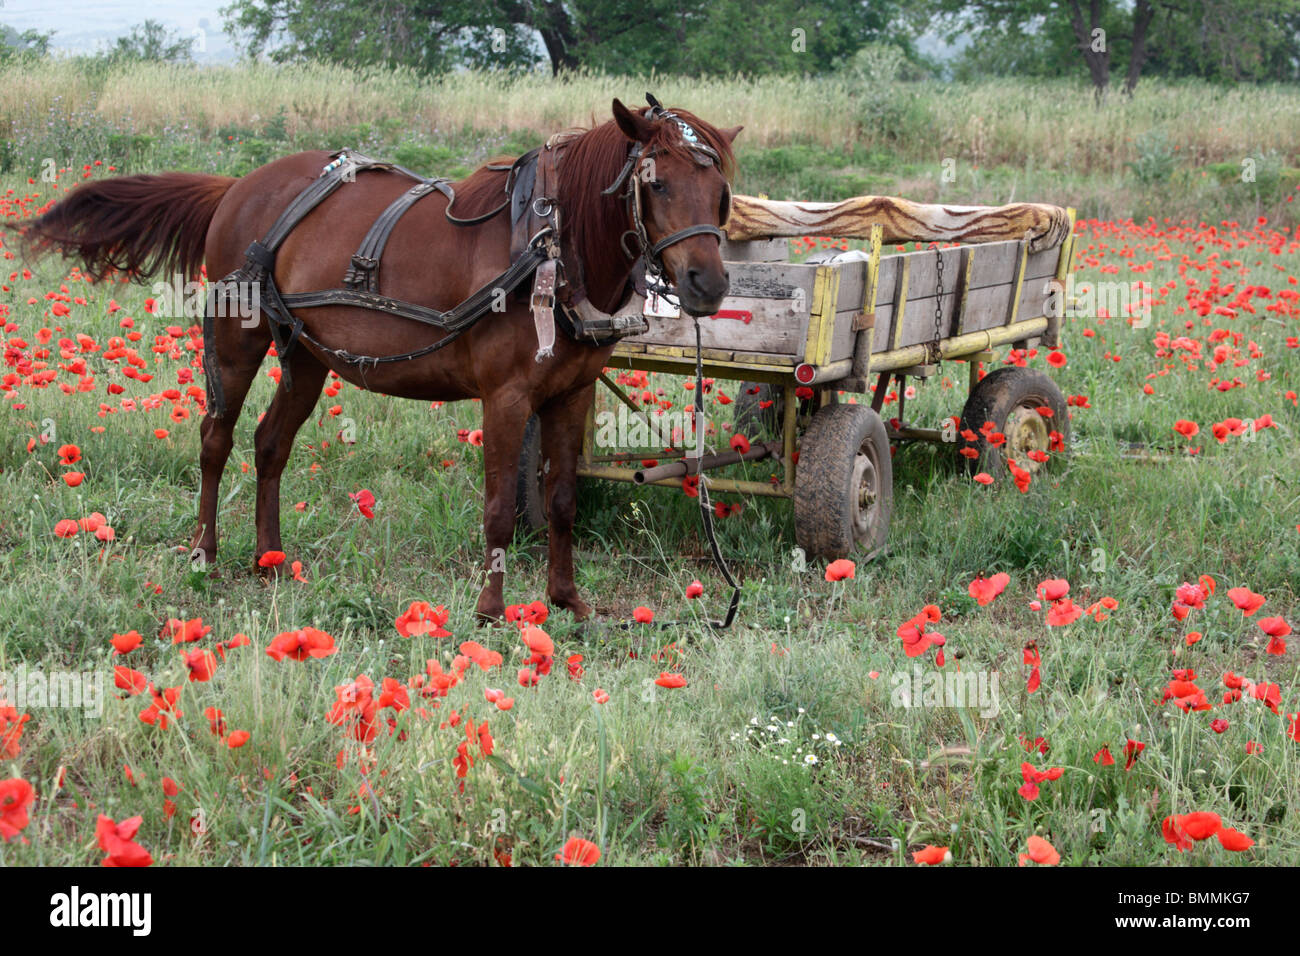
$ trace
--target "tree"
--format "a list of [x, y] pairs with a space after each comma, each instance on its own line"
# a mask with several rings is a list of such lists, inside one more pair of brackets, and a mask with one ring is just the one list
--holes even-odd
[[459, 67], [516, 69], [532, 67], [538, 60], [533, 30], [540, 35], [554, 71], [577, 65], [571, 54], [572, 32], [562, 5], [554, 0], [380, 0], [238, 0], [221, 10], [228, 32], [249, 57], [265, 55], [277, 62], [312, 59], [355, 65], [409, 66], [422, 72], [442, 72]]
[[1106, 95], [1113, 71], [1123, 64], [1123, 90], [1131, 95], [1144, 73], [1235, 81], [1294, 81], [1300, 70], [1300, 0], [972, 0], [924, 0], [943, 21], [949, 40], [966, 34], [972, 41], [957, 66], [957, 72], [996, 72], [1051, 76], [1076, 71], [1081, 57], [1099, 99]]
[[468, 66], [513, 69], [531, 67], [543, 53], [554, 73], [582, 66], [617, 74], [658, 72], [696, 75], [714, 73], [826, 72], [843, 63], [871, 39], [895, 40], [889, 32], [905, 0], [546, 0], [377, 0], [237, 0], [223, 10], [228, 29], [250, 56], [267, 55], [276, 60], [315, 58], [357, 65], [376, 62], [407, 65], [428, 73]]
[[0, 63], [16, 60], [38, 59], [48, 55], [52, 33], [41, 33], [32, 29], [20, 32], [6, 25], [0, 25]]
[[128, 35], [118, 38], [109, 55], [109, 59], [168, 62], [180, 62], [192, 60], [193, 38], [182, 38], [178, 33], [169, 30], [161, 23], [150, 18], [133, 27]]

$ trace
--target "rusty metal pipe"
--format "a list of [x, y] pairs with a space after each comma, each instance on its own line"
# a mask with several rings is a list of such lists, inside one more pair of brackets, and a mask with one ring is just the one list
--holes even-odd
[[633, 475], [633, 481], [637, 484], [645, 484], [697, 474], [701, 471], [724, 467], [746, 461], [754, 461], [779, 455], [779, 447], [773, 443], [753, 444], [748, 452], [743, 453], [732, 451], [707, 455], [659, 465], [652, 468], [637, 470]]

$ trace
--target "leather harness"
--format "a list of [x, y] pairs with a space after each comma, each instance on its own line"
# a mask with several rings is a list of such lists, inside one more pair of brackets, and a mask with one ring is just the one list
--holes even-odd
[[[243, 265], [215, 284], [209, 294], [204, 319], [204, 360], [209, 409], [216, 418], [225, 414], [224, 396], [215, 351], [214, 322], [219, 298], [238, 294], [245, 284], [257, 285], [282, 368], [281, 381], [286, 390], [293, 388], [287, 361], [300, 339], [348, 363], [363, 367], [415, 359], [443, 349], [490, 311], [501, 309], [501, 297], [512, 293], [531, 276], [534, 281], [530, 302], [538, 338], [537, 362], [553, 354], [556, 321], [572, 340], [600, 347], [649, 329], [643, 313], [645, 289], [667, 292], [660, 253], [671, 244], [694, 235], [711, 234], [722, 240], [722, 229], [708, 224], [693, 225], [651, 244], [642, 219], [638, 163], [644, 160], [642, 143], [635, 143], [619, 176], [603, 193], [607, 196], [623, 189], [633, 227], [621, 237], [626, 252], [629, 234], [640, 248], [631, 293], [613, 314], [602, 313], [586, 297], [579, 264], [561, 262], [558, 167], [564, 148], [579, 132], [552, 135], [545, 145], [520, 156], [512, 165], [487, 168], [507, 172], [504, 203], [481, 215], [466, 220], [453, 215], [455, 192], [447, 178], [424, 178], [409, 169], [346, 149], [335, 152], [319, 176], [288, 205], [262, 239], [249, 244]], [[458, 226], [481, 225], [509, 207], [511, 222], [511, 266], [447, 312], [381, 295], [378, 275], [383, 252], [394, 226], [414, 204], [436, 190], [447, 197], [446, 219]], [[273, 278], [277, 251], [296, 226], [342, 184], [371, 169], [397, 172], [417, 181], [378, 216], [351, 258], [340, 288], [283, 294]], [[410, 319], [450, 333], [429, 346], [400, 355], [370, 356], [324, 346], [307, 332], [293, 310], [321, 306], [354, 306]], [[651, 98], [653, 116], [677, 121], [689, 148], [701, 164], [718, 163], [716, 153], [696, 138], [694, 130]], [[724, 201], [724, 216], [730, 205], [729, 186]]]

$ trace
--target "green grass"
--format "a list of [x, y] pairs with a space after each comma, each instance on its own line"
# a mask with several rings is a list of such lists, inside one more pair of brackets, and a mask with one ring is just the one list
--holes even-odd
[[[1079, 240], [1082, 277], [1109, 278], [1099, 267], [1154, 264], [1145, 281], [1176, 284], [1145, 330], [1094, 318], [1067, 321], [1059, 386], [1093, 405], [1072, 410], [1076, 450], [1021, 494], [1003, 480], [986, 489], [964, 479], [946, 450], [912, 446], [897, 451], [891, 552], [843, 583], [827, 583], [820, 562], [799, 571], [790, 505], [763, 498], [718, 526], [724, 552], [746, 585], [738, 625], [718, 634], [702, 623], [725, 608], [726, 588], [709, 563], [694, 502], [671, 491], [586, 483], [580, 495], [578, 585], [606, 621], [581, 627], [559, 612], [544, 625], [557, 643], [554, 671], [532, 690], [516, 684], [523, 647], [512, 627], [479, 630], [471, 623], [482, 551], [480, 450], [456, 438], [480, 422], [475, 402], [433, 408], [345, 387], [306, 423], [283, 481], [285, 549], [308, 579], [268, 583], [253, 574], [253, 427], [274, 386], [261, 375], [241, 419], [222, 491], [220, 560], [202, 574], [184, 553], [195, 516], [199, 414], [177, 423], [161, 408], [99, 416], [99, 404], [159, 394], [193, 358], [148, 351], [169, 323], [144, 312], [145, 288], [81, 284], [47, 261], [0, 293], [12, 350], [33, 357], [39, 328], [57, 326], [47, 363], [57, 370], [61, 335], [90, 334], [94, 391], [76, 392], [78, 373], [62, 371], [50, 386], [16, 385], [0, 420], [0, 668], [108, 673], [116, 662], [142, 670], [160, 687], [184, 685], [177, 724], [165, 731], [137, 719], [147, 700], [109, 698], [96, 718], [68, 708], [31, 708], [18, 756], [0, 762], [0, 777], [23, 776], [39, 793], [26, 840], [0, 844], [4, 864], [95, 864], [94, 817], [145, 816], [138, 838], [159, 862], [186, 864], [492, 863], [498, 849], [520, 864], [549, 864], [569, 835], [596, 840], [607, 864], [911, 864], [910, 851], [929, 843], [948, 846], [959, 864], [1014, 865], [1030, 834], [1047, 836], [1068, 864], [1300, 863], [1296, 743], [1283, 720], [1254, 701], [1219, 705], [1224, 671], [1280, 684], [1283, 714], [1300, 710], [1295, 653], [1264, 655], [1256, 618], [1275, 613], [1296, 621], [1300, 557], [1299, 412], [1285, 392], [1299, 388], [1296, 314], [1263, 311], [1300, 271], [1295, 245], [1246, 234], [1217, 246], [1208, 233], [1147, 238], [1119, 229]], [[462, 641], [477, 640], [504, 654], [500, 671], [471, 670], [425, 718], [408, 711], [377, 736], [364, 770], [327, 715], [337, 687], [362, 674], [405, 681], [435, 659], [446, 668]], [[956, 708], [894, 706], [894, 678], [934, 670], [933, 654], [907, 660], [894, 630], [929, 602], [942, 606], [947, 672], [999, 674], [1001, 697], [996, 717]], [[1157, 332], [1205, 340], [1217, 327], [1239, 334], [1241, 388], [1217, 392], [1208, 370], [1154, 354]], [[214, 631], [198, 648], [245, 633], [209, 683], [186, 683], [178, 649], [155, 638], [165, 619], [201, 617]], [[1253, 851], [1230, 855], [1212, 840], [1181, 856], [1161, 839], [1161, 818], [1208, 809], [1258, 841]], [[1027, 604], [1040, 580], [1065, 576], [1080, 607], [1110, 595], [1119, 603], [1108, 619], [1049, 629]], [[1193, 317], [1187, 329], [1181, 257], [1199, 285], [1268, 286], [1255, 315]], [[910, 420], [931, 424], [961, 408], [965, 366], [952, 364], [907, 402]], [[324, 660], [275, 663], [263, 650], [278, 632], [313, 625], [333, 634], [340, 651]], [[132, 382], [100, 354], [124, 313], [135, 318], [152, 382]], [[497, 751], [457, 781], [452, 764], [464, 727], [439, 727], [453, 710], [490, 725]], [[509, 555], [508, 603], [543, 597], [545, 554], [523, 541]], [[400, 638], [392, 623], [416, 599], [447, 605], [453, 639]], [[1172, 667], [1193, 667], [1215, 710], [1185, 715], [1160, 700]], [[1022, 736], [1051, 744], [1036, 766], [1066, 768], [1032, 803], [1019, 796]], [[1182, 626], [1169, 616], [1175, 588], [1205, 573], [1217, 579], [1217, 595]], [[100, 511], [117, 532], [113, 543], [54, 537], [55, 522]], [[1279, 427], [1219, 445], [1210, 423], [1268, 413]], [[965, 592], [976, 573], [1009, 572], [1008, 592], [982, 609]], [[806, 177], [808, 155], [771, 151], [753, 176]], [[1268, 597], [1263, 611], [1244, 621], [1224, 595], [1242, 584]], [[1027, 694], [1021, 648], [1035, 638], [1043, 651], [1043, 687]], [[67, 488], [54, 449], [80, 445], [85, 483]], [[87, 302], [56, 322], [43, 295], [64, 283]], [[208, 731], [207, 706], [252, 738], [233, 750]], [[145, 643], [119, 662], [107, 641], [135, 628]], [[347, 495], [367, 487], [379, 500], [375, 520], [364, 520]], [[673, 626], [615, 626], [643, 604]], [[164, 814], [163, 776], [181, 783], [174, 817]], [[668, 690], [652, 683], [666, 669], [686, 674], [688, 687]], [[1171, 429], [1179, 418], [1198, 421], [1202, 433], [1189, 443]], [[1147, 747], [1126, 773], [1121, 748], [1131, 737]], [[684, 403], [680, 379], [656, 375], [651, 382]], [[516, 699], [504, 713], [483, 698], [490, 686]], [[1099, 767], [1092, 757], [1107, 742], [1121, 766]], [[583, 654], [581, 682], [565, 674], [569, 655]], [[707, 585], [702, 602], [682, 597], [694, 577]], [[736, 473], [763, 480], [772, 466], [759, 462]], [[337, 440], [345, 418], [355, 423], [355, 445]], [[431, 161], [471, 161], [454, 145]], [[25, 179], [11, 175], [0, 184], [26, 194]], [[1206, 636], [1190, 648], [1181, 639], [1192, 628]]]

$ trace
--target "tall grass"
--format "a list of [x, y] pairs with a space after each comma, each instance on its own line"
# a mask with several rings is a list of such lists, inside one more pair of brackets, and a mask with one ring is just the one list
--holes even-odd
[[906, 159], [934, 162], [950, 155], [980, 165], [1012, 164], [1074, 172], [1122, 173], [1137, 156], [1138, 137], [1157, 128], [1190, 163], [1231, 162], [1273, 152], [1295, 166], [1300, 142], [1300, 90], [1290, 87], [1226, 87], [1145, 80], [1132, 98], [1115, 96], [1098, 109], [1084, 82], [996, 79], [971, 84], [877, 83], [863, 76], [698, 79], [672, 76], [613, 77], [585, 72], [557, 80], [542, 74], [511, 75], [471, 72], [424, 78], [406, 70], [354, 69], [325, 64], [210, 66], [143, 64], [112, 66], [86, 59], [53, 60], [0, 70], [0, 118], [23, 127], [90, 109], [104, 120], [148, 134], [187, 125], [203, 131], [258, 125], [283, 111], [288, 135], [372, 123], [399, 123], [411, 131], [508, 130], [540, 135], [607, 115], [612, 97], [640, 103], [646, 90], [723, 125], [744, 124], [744, 140], [753, 147], [806, 143], [846, 150], [886, 151]]

